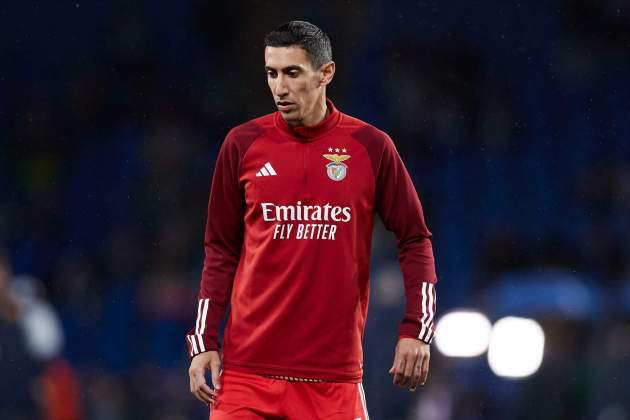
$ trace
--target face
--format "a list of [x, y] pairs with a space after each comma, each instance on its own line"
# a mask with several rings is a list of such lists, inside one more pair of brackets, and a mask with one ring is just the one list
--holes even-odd
[[334, 73], [334, 62], [324, 64], [320, 69], [315, 69], [308, 58], [305, 50], [298, 46], [288, 47], [265, 47], [265, 67], [267, 75], [267, 81], [277, 107], [283, 118], [291, 125], [312, 125], [315, 121], [317, 115], [321, 115], [321, 106], [325, 110], [325, 87], [331, 80]]

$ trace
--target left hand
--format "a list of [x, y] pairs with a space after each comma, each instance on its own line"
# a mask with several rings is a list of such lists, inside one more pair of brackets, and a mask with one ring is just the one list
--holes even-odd
[[397, 385], [402, 388], [409, 386], [410, 391], [414, 392], [419, 384], [424, 385], [428, 376], [430, 353], [430, 346], [419, 339], [409, 338], [401, 338], [398, 342], [395, 353], [394, 361], [389, 373], [393, 375], [393, 384]]

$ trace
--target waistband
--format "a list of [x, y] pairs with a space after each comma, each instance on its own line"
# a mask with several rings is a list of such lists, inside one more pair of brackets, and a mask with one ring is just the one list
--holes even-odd
[[291, 382], [331, 382], [323, 379], [307, 378], [289, 376], [277, 375], [267, 375], [263, 374], [258, 376], [260, 376], [273, 379], [283, 380]]
[[278, 380], [282, 380], [290, 382], [307, 382], [312, 383], [335, 382], [325, 379], [300, 377], [284, 375], [264, 374], [249, 372], [244, 371], [231, 368], [229, 369], [223, 369], [220, 376], [234, 376], [244, 378], [260, 377], [265, 378]]

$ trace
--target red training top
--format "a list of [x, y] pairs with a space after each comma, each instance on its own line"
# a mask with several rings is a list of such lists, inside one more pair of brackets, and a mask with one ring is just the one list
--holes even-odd
[[218, 350], [218, 329], [229, 302], [231, 307], [224, 334], [223, 367], [249, 372], [358, 383], [362, 377], [362, 339], [368, 308], [370, 255], [374, 213], [378, 212], [387, 228], [395, 233], [405, 288], [406, 308], [398, 336], [418, 338], [429, 344], [433, 339], [436, 298], [434, 286], [436, 279], [430, 232], [425, 223], [420, 202], [409, 175], [390, 137], [367, 123], [339, 112], [328, 99], [329, 116], [314, 127], [289, 127], [278, 112], [252, 120], [231, 130], [222, 145], [216, 162], [209, 201], [205, 241], [205, 257], [199, 295], [196, 325], [187, 335], [189, 357], [210, 350]]

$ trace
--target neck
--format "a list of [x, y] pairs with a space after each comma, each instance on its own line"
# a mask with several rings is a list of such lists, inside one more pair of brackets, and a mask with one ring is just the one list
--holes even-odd
[[314, 126], [318, 124], [326, 118], [330, 113], [330, 112], [326, 104], [326, 100], [325, 96], [321, 96], [318, 100], [313, 109], [313, 112], [300, 121], [287, 121], [287, 125], [294, 127], [301, 126], [305, 126], [309, 127]]

